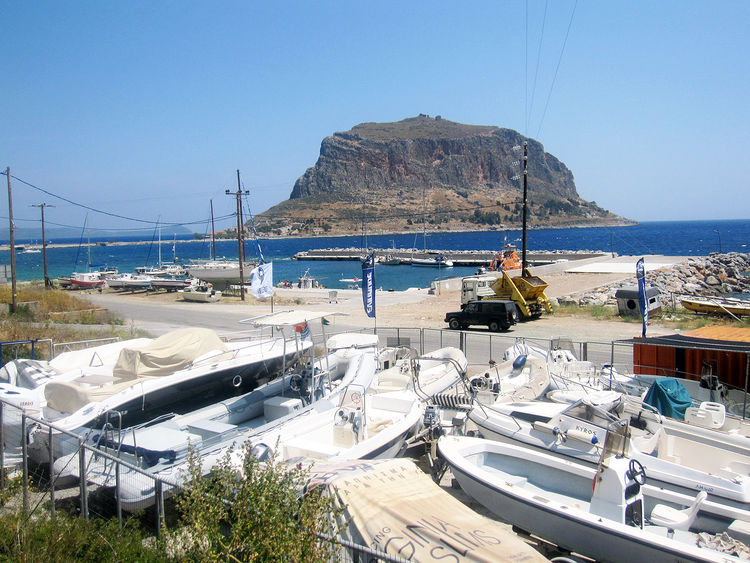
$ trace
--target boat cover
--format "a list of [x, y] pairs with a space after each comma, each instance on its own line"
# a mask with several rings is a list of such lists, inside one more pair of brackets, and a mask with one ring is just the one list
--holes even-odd
[[144, 376], [166, 376], [186, 367], [198, 358], [212, 352], [220, 353], [228, 351], [228, 347], [212, 330], [201, 328], [186, 328], [173, 331], [161, 336], [145, 346], [134, 348], [124, 348], [121, 352], [113, 370], [113, 375], [121, 380], [132, 379]]
[[[314, 465], [311, 484], [324, 486], [343, 512], [339, 517], [343, 538], [393, 556], [415, 561], [489, 561], [526, 562], [547, 561], [542, 555], [515, 535], [508, 526], [477, 513], [440, 487], [411, 460], [401, 458], [375, 461], [358, 461]], [[350, 560], [343, 552], [342, 558]]]
[[692, 405], [692, 400], [689, 393], [682, 383], [678, 379], [672, 378], [664, 378], [655, 381], [650, 388], [643, 400], [644, 403], [652, 406], [658, 410], [661, 414], [678, 420], [684, 420], [685, 416], [685, 410]]

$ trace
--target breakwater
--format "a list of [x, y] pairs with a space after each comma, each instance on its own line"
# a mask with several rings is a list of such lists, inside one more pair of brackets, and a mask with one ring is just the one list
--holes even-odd
[[[485, 266], [496, 257], [497, 253], [492, 251], [456, 250], [442, 250], [390, 249], [381, 248], [377, 249], [369, 249], [368, 252], [375, 252], [376, 257], [392, 257], [400, 260], [402, 264], [409, 264], [414, 259], [434, 258], [436, 256], [443, 256], [452, 261], [455, 266], [475, 267], [480, 266]], [[364, 250], [357, 248], [327, 248], [323, 249], [312, 249], [295, 253], [293, 257], [295, 260], [310, 261], [359, 261], [363, 258]], [[527, 261], [530, 266], [538, 266], [553, 263], [597, 257], [604, 254], [587, 251], [578, 252], [566, 251], [527, 251]]]

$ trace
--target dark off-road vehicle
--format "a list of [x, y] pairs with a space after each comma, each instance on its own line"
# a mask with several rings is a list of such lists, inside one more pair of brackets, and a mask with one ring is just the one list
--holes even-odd
[[485, 325], [492, 331], [507, 330], [518, 321], [518, 311], [515, 303], [510, 300], [496, 300], [484, 299], [469, 301], [461, 311], [448, 312], [444, 319], [451, 329], [464, 329], [472, 325]]

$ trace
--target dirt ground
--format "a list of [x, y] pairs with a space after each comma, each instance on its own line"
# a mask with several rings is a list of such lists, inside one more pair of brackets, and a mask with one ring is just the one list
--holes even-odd
[[[426, 289], [415, 289], [404, 291], [376, 291], [377, 320], [369, 319], [363, 311], [361, 290], [335, 290], [335, 299], [331, 298], [331, 291], [327, 289], [276, 288], [274, 298], [274, 310], [301, 308], [320, 311], [334, 311], [346, 314], [345, 322], [348, 326], [371, 327], [447, 328], [444, 321], [445, 313], [460, 309], [460, 292], [456, 290], [442, 290], [434, 294]], [[184, 312], [184, 326], [199, 325], [208, 312], [240, 314], [248, 317], [269, 312], [269, 300], [261, 301], [248, 294], [244, 302], [238, 296], [225, 294], [218, 303], [186, 303], [180, 293], [152, 292], [123, 293], [105, 290], [101, 293], [89, 294], [90, 300], [97, 305], [109, 308], [135, 325], [139, 324], [138, 311], [146, 305], [150, 309], [163, 307]], [[516, 324], [508, 334], [519, 337], [534, 337], [549, 338], [565, 336], [581, 341], [608, 341], [639, 336], [641, 332], [641, 323], [630, 320], [597, 320], [583, 313], [580, 317], [545, 315], [536, 321]], [[632, 277], [628, 274], [562, 273], [546, 275], [544, 280], [550, 284], [546, 292], [549, 297], [560, 297], [594, 289], [615, 281]], [[675, 331], [652, 324], [649, 329], [649, 335], [669, 334]]]

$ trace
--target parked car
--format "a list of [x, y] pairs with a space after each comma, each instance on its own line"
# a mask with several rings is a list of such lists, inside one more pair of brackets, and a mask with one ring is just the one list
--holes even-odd
[[507, 330], [518, 321], [518, 311], [514, 302], [510, 300], [494, 300], [484, 299], [469, 301], [461, 311], [448, 312], [444, 319], [451, 329], [464, 329], [472, 325], [485, 325], [492, 331]]

